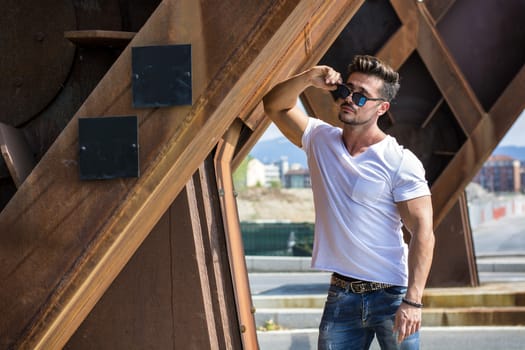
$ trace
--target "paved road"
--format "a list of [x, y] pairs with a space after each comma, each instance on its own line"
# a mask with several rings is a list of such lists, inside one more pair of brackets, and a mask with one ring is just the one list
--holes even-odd
[[[525, 327], [424, 327], [421, 331], [421, 350], [499, 350], [503, 349], [508, 350], [523, 350], [525, 347]], [[259, 333], [258, 338], [261, 350], [305, 350], [316, 349], [317, 335], [317, 330], [298, 330], [290, 332], [273, 332]], [[378, 345], [375, 340], [371, 345], [371, 350], [380, 350]]]
[[330, 277], [330, 273], [320, 272], [305, 272], [301, 273], [250, 273], [249, 276], [250, 285], [252, 294], [278, 295], [287, 294], [295, 294], [299, 295], [310, 294], [325, 294], [328, 288]]
[[473, 238], [475, 250], [477, 256], [496, 255], [520, 255], [525, 256], [525, 216], [518, 216], [520, 217], [507, 218], [483, 224], [473, 230]]

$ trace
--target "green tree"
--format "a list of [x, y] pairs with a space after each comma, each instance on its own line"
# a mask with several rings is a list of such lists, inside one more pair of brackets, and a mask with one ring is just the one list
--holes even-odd
[[238, 191], [244, 190], [247, 186], [247, 171], [248, 163], [252, 158], [253, 160], [253, 156], [249, 155], [241, 162], [241, 163], [238, 167], [233, 173], [233, 181], [235, 190]]

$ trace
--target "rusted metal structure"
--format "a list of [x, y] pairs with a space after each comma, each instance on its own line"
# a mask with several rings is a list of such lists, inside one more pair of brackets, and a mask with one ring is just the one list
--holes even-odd
[[[0, 313], [0, 348], [70, 348], [255, 349], [257, 343], [231, 174], [269, 124], [259, 101], [274, 83], [321, 61], [343, 71], [354, 53], [377, 54], [400, 70], [403, 79], [400, 96], [381, 126], [421, 156], [432, 186], [437, 244], [430, 285], [477, 285], [477, 280], [464, 189], [525, 106], [524, 1], [428, 0], [246, 1], [138, 0], [6, 1], [0, 22], [1, 62], [0, 169]], [[140, 169], [139, 178], [80, 181], [78, 165], [78, 118], [134, 115], [138, 117]], [[192, 105], [135, 109], [132, 104], [131, 50], [137, 46], [191, 44]], [[330, 95], [308, 90], [302, 97], [309, 111], [334, 122], [334, 105]]]

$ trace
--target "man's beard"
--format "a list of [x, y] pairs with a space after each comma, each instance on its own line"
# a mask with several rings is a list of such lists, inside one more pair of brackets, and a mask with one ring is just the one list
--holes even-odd
[[343, 123], [347, 125], [353, 126], [357, 126], [364, 125], [368, 123], [372, 120], [373, 117], [371, 117], [365, 120], [358, 120], [355, 118], [351, 118], [353, 119], [349, 120], [344, 117], [342, 112], [341, 111], [338, 115], [338, 119]]

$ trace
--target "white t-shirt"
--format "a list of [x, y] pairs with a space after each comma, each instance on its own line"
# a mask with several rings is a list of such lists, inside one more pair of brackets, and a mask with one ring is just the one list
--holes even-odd
[[302, 144], [307, 156], [310, 171], [316, 216], [314, 245], [312, 257], [312, 268], [335, 272], [361, 280], [372, 281], [404, 286], [408, 285], [407, 246], [403, 241], [402, 224], [396, 203], [430, 194], [423, 166], [414, 154], [397, 143], [396, 139], [390, 136], [371, 146], [364, 152], [354, 157], [350, 155], [343, 142], [341, 128], [334, 127], [318, 119], [310, 118], [302, 139]]

